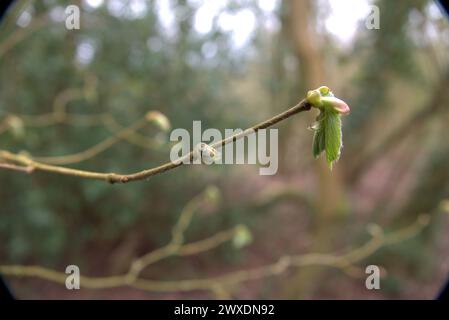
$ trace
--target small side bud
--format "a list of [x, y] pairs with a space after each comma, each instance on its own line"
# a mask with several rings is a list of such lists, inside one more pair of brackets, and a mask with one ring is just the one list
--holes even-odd
[[221, 154], [219, 151], [205, 143], [200, 143], [195, 147], [194, 152], [194, 158], [200, 158], [204, 164], [211, 164], [221, 159]]
[[447, 199], [445, 200], [443, 200], [440, 204], [440, 208], [444, 211], [449, 214], [449, 200]]
[[312, 91], [308, 91], [306, 99], [308, 103], [310, 103], [312, 106], [317, 108], [320, 107], [321, 103], [321, 96], [319, 91], [317, 90], [310, 90]]
[[164, 131], [168, 131], [171, 127], [170, 121], [169, 120], [165, 115], [158, 111], [149, 111], [145, 116], [146, 120], [151, 123], [155, 123], [160, 129]]
[[320, 94], [324, 96], [329, 94], [330, 92], [330, 91], [329, 87], [325, 86], [322, 86], [318, 88], [318, 89], [320, 93]]
[[208, 185], [210, 186], [207, 186], [204, 192], [205, 199], [209, 202], [215, 204], [219, 202], [221, 198], [221, 194], [219, 188], [213, 185]]
[[368, 223], [367, 229], [368, 233], [373, 237], [381, 237], [384, 233], [382, 228], [378, 225], [374, 223], [370, 223], [369, 225]]
[[24, 137], [25, 135], [25, 127], [22, 119], [17, 116], [13, 115], [9, 115], [6, 120], [6, 122], [15, 138], [20, 139]]
[[235, 232], [234, 237], [232, 241], [234, 247], [238, 249], [240, 249], [248, 245], [252, 242], [252, 235], [250, 230], [244, 225], [238, 225]]

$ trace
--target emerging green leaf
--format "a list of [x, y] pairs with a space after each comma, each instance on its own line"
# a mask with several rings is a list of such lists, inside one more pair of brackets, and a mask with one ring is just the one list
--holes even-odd
[[312, 147], [313, 155], [316, 159], [324, 150], [326, 153], [326, 160], [331, 170], [334, 162], [339, 160], [342, 146], [341, 115], [347, 115], [350, 111], [349, 106], [342, 100], [334, 96], [334, 95], [328, 86], [321, 86], [317, 89], [308, 91], [306, 98], [307, 102], [313, 107], [319, 109], [320, 113], [315, 121], [309, 128], [314, 131], [313, 143]]
[[323, 119], [322, 119], [318, 120], [320, 117], [321, 117], [321, 113], [320, 115], [315, 123], [313, 127], [314, 132], [313, 143], [313, 154], [314, 158], [318, 158], [320, 154], [324, 151], [325, 147], [325, 130], [324, 126]]
[[339, 160], [342, 144], [342, 140], [341, 121], [340, 115], [336, 112], [330, 111], [325, 111], [325, 113], [323, 121], [324, 125], [325, 147], [326, 155], [326, 159], [331, 170], [334, 162]]

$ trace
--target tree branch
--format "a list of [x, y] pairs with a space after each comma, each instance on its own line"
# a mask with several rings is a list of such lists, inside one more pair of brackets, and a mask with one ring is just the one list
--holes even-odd
[[23, 172], [27, 173], [31, 173], [34, 169], [33, 167], [18, 165], [7, 163], [0, 162], [0, 168], [6, 169]]
[[5, 39], [0, 42], [0, 56], [2, 62], [3, 56], [9, 51], [31, 34], [36, 31], [42, 28], [48, 24], [50, 20], [44, 15], [37, 17], [33, 18], [31, 24], [26, 28], [18, 28]]
[[[339, 269], [351, 275], [355, 271], [359, 270], [354, 265], [373, 254], [383, 247], [404, 241], [418, 234], [430, 223], [430, 217], [426, 215], [420, 215], [414, 224], [392, 232], [385, 235], [381, 229], [376, 231], [368, 242], [342, 255], [314, 253], [299, 255], [288, 255], [280, 257], [276, 262], [260, 267], [232, 272], [219, 276], [206, 278], [168, 281], [151, 280], [133, 276], [128, 273], [122, 275], [105, 277], [96, 277], [80, 276], [80, 282], [82, 287], [90, 289], [101, 289], [127, 286], [152, 292], [173, 292], [201, 290], [214, 293], [222, 291], [227, 288], [246, 282], [280, 275], [290, 268], [298, 268], [308, 266], [325, 266]], [[67, 277], [65, 273], [38, 266], [4, 265], [0, 265], [0, 272], [8, 276], [21, 277], [34, 277], [61, 284], [65, 284]], [[208, 250], [232, 238], [233, 234], [232, 230], [222, 232], [201, 241], [183, 245], [179, 249], [178, 253], [193, 254]], [[173, 254], [159, 253], [157, 259], [152, 259], [151, 264]], [[214, 244], [203, 245], [209, 242]]]
[[[24, 166], [31, 167], [36, 171], [42, 171], [78, 177], [88, 179], [102, 180], [112, 183], [118, 182], [123, 183], [134, 181], [143, 180], [155, 175], [174, 169], [183, 165], [184, 160], [193, 158], [194, 154], [193, 151], [174, 162], [169, 162], [154, 168], [143, 170], [135, 173], [127, 174], [105, 173], [81, 170], [54, 165], [36, 161], [29, 157], [22, 154], [15, 154], [5, 150], [0, 150], [0, 159]], [[267, 128], [276, 124], [298, 113], [310, 110], [312, 106], [303, 98], [298, 104], [282, 113], [232, 136], [212, 144], [211, 147], [215, 148], [219, 148], [229, 143], [232, 143], [258, 130]]]

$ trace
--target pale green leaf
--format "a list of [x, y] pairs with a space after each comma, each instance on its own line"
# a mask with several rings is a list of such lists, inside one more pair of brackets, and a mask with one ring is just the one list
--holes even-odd
[[322, 121], [319, 121], [314, 132], [313, 141], [313, 157], [318, 158], [320, 154], [324, 151], [325, 147], [325, 134], [324, 130], [323, 123]]
[[331, 111], [326, 111], [325, 116], [323, 120], [325, 135], [325, 141], [326, 159], [330, 168], [332, 169], [332, 164], [339, 159], [342, 145], [341, 119], [339, 114]]

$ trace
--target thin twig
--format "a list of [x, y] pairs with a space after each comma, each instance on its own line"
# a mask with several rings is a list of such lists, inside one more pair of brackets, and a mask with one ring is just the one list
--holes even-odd
[[23, 41], [23, 40], [34, 32], [42, 28], [48, 24], [50, 20], [44, 14], [43, 16], [35, 17], [30, 24], [30, 25], [25, 28], [19, 28], [14, 32], [10, 34], [8, 38], [5, 39], [0, 42], [0, 61], [2, 61], [4, 55], [18, 44]]
[[[153, 139], [145, 136], [141, 134], [136, 131], [132, 132], [131, 133], [122, 138], [129, 143], [145, 149], [151, 149], [157, 147], [158, 143]], [[124, 128], [111, 116], [105, 117], [102, 121], [105, 127], [112, 133], [122, 130]]]
[[34, 169], [33, 167], [17, 165], [12, 164], [8, 163], [4, 163], [0, 162], [0, 168], [6, 169], [23, 172], [27, 173], [31, 173]]
[[[32, 167], [37, 171], [43, 171], [89, 179], [103, 180], [112, 183], [120, 182], [125, 183], [135, 181], [143, 180], [155, 175], [174, 169], [183, 165], [185, 160], [193, 157], [193, 151], [173, 162], [169, 162], [154, 168], [143, 170], [135, 173], [127, 174], [105, 173], [81, 170], [53, 165], [36, 161], [22, 154], [15, 154], [5, 150], [0, 150], [0, 158], [4, 160], [26, 166]], [[293, 107], [282, 113], [230, 137], [217, 142], [211, 145], [214, 148], [219, 148], [229, 143], [232, 143], [258, 130], [267, 128], [288, 118], [300, 112], [311, 110], [311, 105], [304, 99]]]

